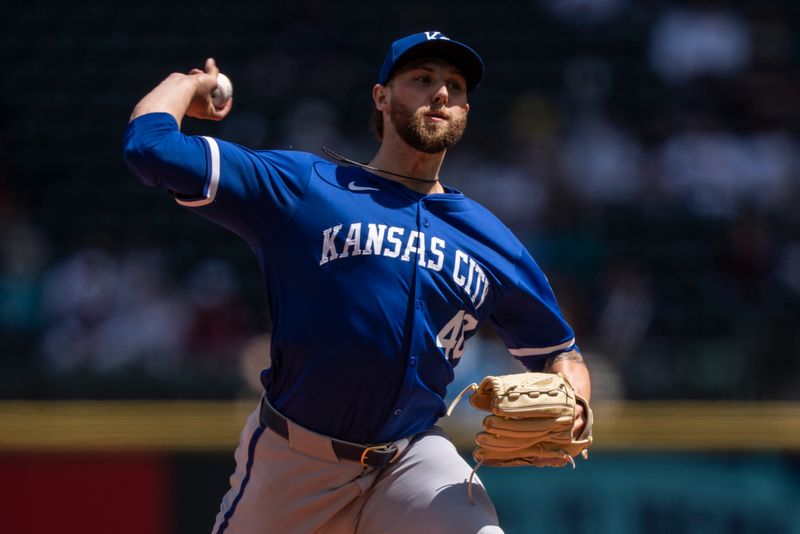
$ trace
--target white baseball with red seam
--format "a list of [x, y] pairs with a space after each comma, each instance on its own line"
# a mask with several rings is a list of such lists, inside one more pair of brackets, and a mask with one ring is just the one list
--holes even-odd
[[231, 80], [223, 73], [218, 73], [217, 78], [217, 87], [211, 92], [212, 102], [217, 109], [220, 109], [224, 107], [233, 94], [233, 88]]

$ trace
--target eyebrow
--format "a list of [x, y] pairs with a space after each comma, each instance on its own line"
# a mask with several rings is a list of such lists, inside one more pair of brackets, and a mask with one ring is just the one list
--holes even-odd
[[[430, 67], [424, 64], [416, 65], [411, 64], [408, 68], [410, 70], [424, 70], [429, 72], [433, 72], [435, 70]], [[464, 75], [458, 68], [452, 68], [449, 73], [464, 77]]]

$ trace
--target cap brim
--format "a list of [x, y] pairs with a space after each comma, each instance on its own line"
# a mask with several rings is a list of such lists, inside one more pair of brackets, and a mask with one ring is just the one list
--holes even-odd
[[468, 91], [472, 91], [481, 81], [484, 68], [482, 61], [476, 52], [466, 45], [456, 41], [441, 39], [436, 39], [421, 43], [412, 47], [396, 59], [392, 68], [388, 74], [386, 82], [406, 65], [418, 59], [429, 57], [441, 58], [453, 64], [461, 71], [465, 78]]

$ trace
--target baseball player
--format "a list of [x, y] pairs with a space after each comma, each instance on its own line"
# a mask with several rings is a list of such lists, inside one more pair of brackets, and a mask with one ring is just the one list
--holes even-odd
[[[124, 153], [127, 164], [142, 183], [167, 189], [177, 203], [233, 231], [250, 243], [264, 275], [272, 324], [271, 367], [261, 374], [265, 394], [243, 429], [230, 489], [223, 499], [212, 533], [319, 532], [388, 532], [501, 533], [494, 505], [477, 478], [472, 505], [465, 490], [472, 470], [435, 422], [447, 410], [443, 399], [467, 340], [487, 321], [496, 330], [512, 354], [530, 369], [564, 373], [584, 398], [590, 395], [590, 377], [545, 277], [518, 239], [485, 208], [439, 180], [445, 151], [461, 139], [470, 107], [468, 97], [482, 79], [483, 63], [476, 51], [433, 30], [401, 38], [391, 45], [372, 91], [380, 148], [367, 165], [336, 156], [337, 163], [309, 153], [276, 150], [256, 151], [211, 137], [189, 137], [179, 131], [184, 116], [221, 121], [231, 112], [232, 101], [217, 109], [211, 99], [219, 70], [212, 59], [187, 74], [171, 74], [136, 105], [126, 131]], [[579, 412], [573, 428], [578, 433], [584, 423]], [[564, 465], [559, 458], [539, 465]]]

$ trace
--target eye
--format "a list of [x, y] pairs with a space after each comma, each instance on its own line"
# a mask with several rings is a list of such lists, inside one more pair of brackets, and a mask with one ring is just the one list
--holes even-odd
[[431, 80], [429, 75], [420, 75], [415, 78], [415, 81], [422, 84], [429, 84]]
[[459, 92], [464, 90], [464, 86], [461, 81], [457, 80], [452, 80], [447, 82], [447, 84], [448, 90], [455, 91]]

